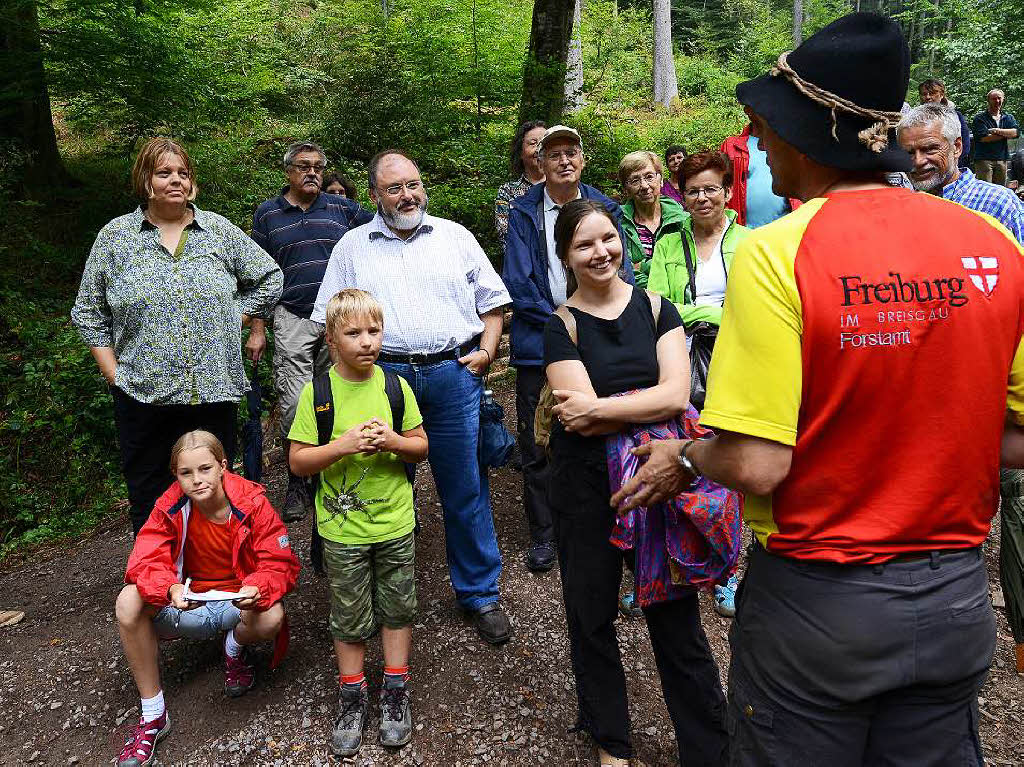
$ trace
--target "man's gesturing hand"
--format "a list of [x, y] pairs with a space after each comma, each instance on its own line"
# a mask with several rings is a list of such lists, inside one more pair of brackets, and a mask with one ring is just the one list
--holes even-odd
[[683, 442], [679, 440], [659, 440], [636, 448], [632, 451], [634, 455], [647, 459], [635, 476], [611, 497], [611, 505], [621, 514], [638, 507], [660, 502], [677, 495], [688, 487], [693, 478], [679, 462], [677, 457], [682, 446]]

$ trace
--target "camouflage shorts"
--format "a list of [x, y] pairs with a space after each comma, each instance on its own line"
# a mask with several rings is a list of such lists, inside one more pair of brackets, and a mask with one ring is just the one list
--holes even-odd
[[345, 642], [361, 642], [372, 636], [379, 626], [390, 628], [401, 628], [411, 625], [415, 618], [416, 606], [414, 533], [410, 533], [400, 538], [374, 544], [345, 544], [324, 540], [324, 559], [331, 595], [330, 629], [334, 639]]

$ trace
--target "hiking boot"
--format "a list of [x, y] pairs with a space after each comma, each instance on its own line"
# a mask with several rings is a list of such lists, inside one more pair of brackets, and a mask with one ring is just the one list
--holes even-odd
[[532, 544], [526, 555], [526, 565], [529, 570], [533, 572], [546, 572], [551, 570], [554, 564], [556, 557], [556, 550], [553, 542], [546, 541], [544, 542], [536, 542]]
[[631, 591], [622, 595], [619, 601], [619, 610], [624, 617], [631, 618], [641, 618], [645, 616], [642, 609], [637, 603], [635, 591]]
[[381, 746], [390, 747], [401, 747], [410, 742], [412, 734], [412, 721], [410, 700], [406, 685], [391, 687], [385, 685], [380, 694], [380, 714], [379, 741]]
[[236, 659], [225, 654], [225, 674], [224, 691], [230, 697], [238, 697], [244, 694], [253, 686], [255, 679], [255, 668], [247, 662], [246, 654], [244, 650]]
[[305, 480], [289, 472], [289, 479], [282, 516], [283, 522], [292, 522], [302, 520], [312, 504], [308, 486]]
[[498, 645], [505, 643], [511, 638], [512, 629], [509, 619], [498, 602], [493, 602], [484, 605], [476, 610], [470, 611], [479, 635], [489, 644]]
[[735, 616], [735, 596], [738, 583], [737, 577], [734, 573], [729, 579], [725, 585], [719, 586], [715, 585], [714, 603], [714, 607], [717, 613], [721, 616], [731, 618]]
[[159, 718], [148, 723], [144, 722], [141, 718], [126, 738], [122, 749], [118, 757], [117, 767], [141, 767], [153, 763], [157, 743], [170, 732], [171, 726], [168, 714], [165, 710]]
[[368, 694], [366, 688], [353, 690], [342, 686], [340, 692], [338, 714], [332, 733], [331, 748], [333, 753], [338, 756], [351, 756], [357, 753], [361, 745], [363, 729], [366, 723], [368, 703]]

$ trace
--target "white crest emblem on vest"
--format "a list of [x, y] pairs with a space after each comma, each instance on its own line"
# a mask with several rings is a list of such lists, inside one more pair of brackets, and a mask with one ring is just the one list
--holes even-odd
[[961, 257], [962, 264], [971, 282], [987, 297], [991, 295], [997, 283], [999, 269], [997, 257]]

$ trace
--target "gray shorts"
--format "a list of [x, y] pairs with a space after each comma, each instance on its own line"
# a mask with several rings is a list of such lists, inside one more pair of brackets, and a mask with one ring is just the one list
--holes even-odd
[[221, 633], [231, 630], [239, 623], [241, 615], [240, 610], [230, 601], [216, 601], [207, 603], [191, 610], [181, 610], [169, 605], [161, 609], [153, 619], [153, 624], [159, 638], [164, 639], [186, 638], [197, 640], [211, 639]]

